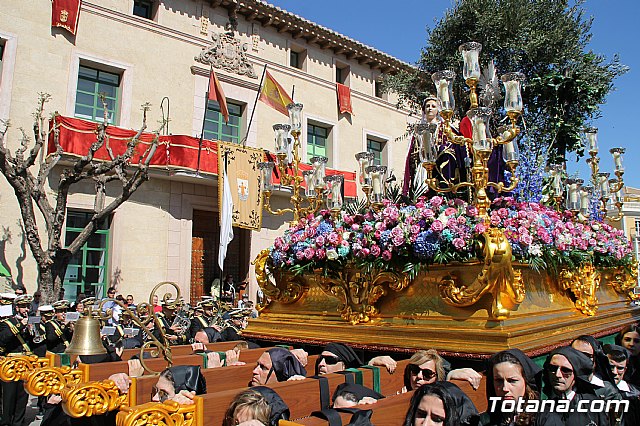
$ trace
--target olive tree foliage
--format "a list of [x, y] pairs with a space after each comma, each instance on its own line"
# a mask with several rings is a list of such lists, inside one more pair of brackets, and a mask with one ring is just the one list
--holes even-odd
[[587, 45], [591, 37], [592, 18], [586, 18], [582, 7], [583, 1], [553, 0], [456, 0], [453, 6], [432, 29], [427, 28], [427, 45], [422, 50], [416, 71], [389, 76], [385, 80], [386, 89], [399, 94], [399, 103], [418, 105], [426, 93], [435, 91], [430, 76], [435, 71], [450, 69], [456, 72], [457, 115], [462, 116], [470, 104], [459, 101], [467, 98], [467, 88], [461, 76], [462, 60], [457, 47], [468, 40], [482, 43], [481, 65], [485, 66], [493, 58], [498, 75], [512, 71], [520, 71], [527, 77], [523, 94], [525, 139], [529, 139], [527, 146], [536, 150], [536, 156], [546, 156], [549, 163], [563, 162], [567, 151], [582, 156], [581, 131], [590, 121], [600, 116], [599, 107], [613, 88], [614, 79], [629, 70], [621, 64], [617, 55], [610, 60], [587, 49]]
[[[77, 254], [101, 222], [107, 218], [135, 192], [148, 178], [148, 167], [158, 145], [160, 130], [156, 131], [153, 141], [147, 146], [140, 144], [140, 137], [147, 127], [146, 120], [149, 104], [142, 105], [143, 123], [134, 137], [127, 141], [121, 154], [115, 156], [107, 135], [107, 109], [103, 98], [104, 121], [97, 126], [95, 140], [81, 158], [74, 158], [65, 155], [60, 141], [59, 124], [45, 116], [45, 104], [51, 99], [48, 94], [41, 93], [34, 113], [33, 142], [24, 129], [20, 128], [20, 143], [13, 153], [9, 150], [7, 140], [11, 126], [7, 120], [0, 121], [0, 171], [12, 188], [19, 205], [25, 239], [36, 262], [38, 271], [38, 289], [42, 292], [43, 303], [57, 300], [70, 259]], [[93, 181], [95, 192], [94, 210], [89, 222], [73, 241], [63, 241], [64, 223], [66, 218], [68, 195], [73, 192], [73, 186], [84, 181]], [[109, 156], [109, 160], [99, 160], [94, 157], [97, 150], [104, 146]], [[56, 171], [60, 170], [57, 186], [49, 188], [47, 182]], [[42, 231], [37, 227], [38, 216], [42, 218], [45, 226]], [[43, 155], [48, 143], [53, 146], [47, 156]], [[107, 184], [110, 192], [111, 202], [107, 200]]]

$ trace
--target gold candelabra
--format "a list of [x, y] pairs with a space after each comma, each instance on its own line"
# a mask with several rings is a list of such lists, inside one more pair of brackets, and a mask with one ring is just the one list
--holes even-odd
[[[441, 109], [443, 132], [449, 142], [465, 147], [472, 160], [470, 181], [454, 182], [442, 174], [438, 177], [434, 176], [440, 151], [437, 142], [438, 125], [421, 123], [412, 127], [419, 144], [419, 156], [427, 176], [425, 182], [430, 189], [438, 193], [457, 192], [461, 189], [470, 187], [473, 191], [473, 204], [477, 206], [481, 217], [488, 219], [488, 210], [490, 206], [490, 200], [487, 194], [487, 188], [494, 188], [498, 193], [514, 191], [520, 179], [515, 174], [518, 163], [518, 151], [515, 139], [521, 131], [516, 123], [522, 112], [521, 84], [525, 76], [520, 73], [507, 73], [501, 77], [505, 90], [504, 108], [510, 121], [510, 127], [499, 129], [500, 133], [496, 138], [491, 136], [489, 122], [493, 112], [491, 108], [479, 106], [476, 89], [480, 75], [479, 54], [482, 47], [480, 43], [470, 42], [462, 44], [459, 49], [464, 61], [463, 76], [470, 91], [469, 98], [471, 106], [466, 115], [472, 124], [472, 136], [468, 137], [454, 133], [451, 127], [451, 120], [454, 114], [455, 104], [453, 85], [455, 73], [449, 70], [437, 72], [432, 75]], [[495, 146], [503, 146], [503, 156], [507, 168], [512, 174], [509, 184], [489, 181], [488, 159]]]
[[[557, 208], [563, 207], [572, 211], [582, 219], [587, 220], [590, 215], [592, 200], [595, 196], [598, 201], [598, 213], [602, 218], [612, 222], [620, 221], [624, 215], [622, 211], [624, 200], [623, 192], [624, 184], [624, 168], [622, 162], [625, 148], [614, 148], [610, 149], [614, 162], [614, 169], [615, 179], [609, 179], [610, 173], [601, 171], [598, 143], [598, 128], [591, 127], [584, 130], [585, 147], [588, 151], [589, 157], [586, 161], [591, 170], [590, 181], [591, 185], [584, 186], [584, 180], [576, 177], [571, 177], [564, 180], [564, 187], [562, 183], [562, 175], [564, 171], [564, 165], [553, 165], [549, 171], [552, 178], [552, 190]], [[608, 211], [614, 207], [617, 212], [613, 215], [607, 215]]]
[[[301, 146], [300, 139], [302, 123], [302, 103], [293, 103], [288, 105], [290, 124], [275, 124], [273, 128], [275, 135], [275, 143], [277, 163], [271, 162], [261, 162], [258, 166], [261, 172], [261, 187], [263, 195], [263, 209], [274, 215], [293, 214], [293, 220], [290, 225], [296, 225], [300, 218], [317, 211], [323, 204], [326, 185], [325, 178], [325, 169], [327, 158], [318, 156], [311, 158], [312, 169], [300, 173], [300, 152]], [[291, 208], [273, 210], [271, 206], [270, 201], [274, 186], [272, 177], [273, 169], [277, 166], [281, 186], [291, 187], [292, 194], [290, 198]], [[301, 192], [303, 181], [306, 185], [303, 196]]]

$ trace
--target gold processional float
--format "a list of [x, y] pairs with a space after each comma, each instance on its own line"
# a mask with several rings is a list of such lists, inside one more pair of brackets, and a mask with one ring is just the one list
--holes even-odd
[[[89, 374], [88, 365], [80, 363], [77, 367], [60, 365], [60, 355], [48, 353], [44, 359], [32, 354], [0, 357], [0, 381], [24, 381], [25, 391], [34, 396], [46, 396], [57, 394], [62, 396], [62, 406], [65, 413], [74, 418], [97, 416], [135, 404], [135, 389], [131, 388], [129, 394], [121, 394], [112, 380], [88, 381]], [[103, 299], [98, 303], [92, 298], [88, 298], [83, 301], [84, 311], [76, 323], [72, 340], [65, 352], [73, 363], [77, 354], [90, 355], [99, 355], [108, 353], [100, 338], [101, 322], [110, 318], [115, 304], [130, 316], [141, 332], [151, 327], [157, 330], [158, 338], [151, 332], [147, 333], [150, 339], [140, 348], [139, 359], [146, 374], [158, 375], [161, 371], [155, 371], [146, 364], [144, 354], [148, 353], [154, 358], [160, 356], [166, 360], [168, 368], [172, 366], [171, 348], [163, 327], [158, 317], [153, 314], [153, 299], [159, 289], [168, 286], [173, 288], [176, 292], [166, 292], [162, 298], [163, 304], [176, 306], [182, 303], [179, 287], [174, 282], [161, 282], [155, 286], [150, 295], [148, 304], [144, 302], [137, 305], [134, 312], [117, 299]], [[176, 407], [176, 412], [185, 411]], [[186, 411], [192, 412], [194, 407]]]
[[[435, 348], [447, 355], [481, 357], [513, 346], [533, 355], [541, 354], [581, 334], [607, 335], [640, 318], [633, 290], [637, 285], [637, 265], [624, 234], [607, 223], [622, 219], [623, 148], [612, 148], [616, 180], [599, 170], [596, 128], [585, 131], [593, 187], [582, 186], [583, 180], [563, 179], [564, 165], [551, 167], [552, 207], [505, 198], [489, 201], [488, 190], [497, 194], [513, 192], [518, 183], [517, 122], [522, 112], [521, 73], [508, 73], [501, 77], [505, 92], [504, 108], [511, 125], [498, 129], [499, 137], [490, 136], [491, 108], [478, 105], [479, 57], [481, 45], [472, 41], [459, 47], [464, 61], [463, 77], [469, 87], [471, 138], [457, 135], [450, 128], [455, 106], [452, 70], [432, 74], [441, 110], [442, 130], [448, 142], [465, 148], [472, 163], [469, 181], [455, 182], [442, 174], [437, 124], [416, 124], [410, 129], [419, 146], [419, 156], [426, 173], [425, 183], [435, 196], [411, 206], [399, 206], [385, 200], [386, 167], [372, 164], [373, 153], [357, 153], [360, 186], [366, 195], [366, 206], [343, 208], [341, 194], [342, 176], [324, 176], [325, 157], [312, 157], [313, 170], [298, 176], [302, 104], [289, 105], [290, 125], [274, 125], [278, 171], [283, 185], [291, 186], [293, 208], [273, 212], [268, 206], [273, 187], [271, 178], [274, 162], [261, 163], [261, 183], [268, 212], [279, 214], [292, 212], [295, 217], [288, 230], [268, 249], [262, 251], [254, 261], [257, 280], [268, 301], [261, 308], [260, 319], [252, 320], [244, 335], [250, 337], [297, 343], [345, 342], [363, 348], [412, 352], [418, 348]], [[506, 167], [512, 176], [508, 183], [489, 181], [488, 158], [495, 146], [501, 146]], [[470, 192], [471, 202], [443, 198], [440, 194]], [[599, 220], [590, 219], [590, 203], [598, 203]], [[327, 210], [319, 210], [326, 193]], [[616, 217], [605, 215], [616, 207]]]
[[[522, 111], [521, 86], [522, 74], [512, 72], [501, 77], [506, 91], [504, 108], [511, 124], [494, 139], [489, 131], [492, 110], [478, 105], [477, 87], [480, 74], [478, 58], [482, 45], [472, 42], [460, 46], [464, 62], [463, 76], [470, 90], [472, 137], [458, 136], [449, 127], [454, 112], [453, 71], [433, 73], [441, 110], [443, 132], [449, 142], [465, 147], [473, 162], [469, 182], [452, 182], [442, 173], [436, 137], [437, 124], [417, 124], [410, 128], [419, 145], [419, 156], [426, 173], [425, 184], [438, 195], [409, 206], [399, 206], [386, 199], [386, 167], [372, 164], [373, 153], [357, 153], [360, 183], [367, 200], [358, 208], [342, 208], [342, 175], [324, 176], [326, 157], [313, 157], [311, 170], [299, 175], [302, 104], [289, 104], [290, 124], [274, 126], [281, 185], [291, 186], [293, 209], [271, 210], [273, 162], [260, 164], [265, 209], [273, 214], [294, 213], [290, 228], [254, 261], [257, 279], [268, 301], [244, 334], [248, 337], [311, 343], [338, 341], [364, 348], [410, 351], [431, 346], [448, 355], [478, 357], [510, 347], [518, 347], [535, 356], [580, 334], [607, 335], [640, 318], [633, 290], [637, 285], [637, 263], [622, 232], [605, 223], [622, 219], [623, 185], [622, 148], [613, 148], [616, 180], [599, 171], [596, 129], [586, 129], [592, 187], [584, 187], [580, 179], [563, 179], [563, 166], [550, 167], [554, 208], [532, 203], [518, 203], [511, 199], [488, 200], [489, 187], [498, 194], [510, 192], [516, 187], [518, 119]], [[204, 418], [202, 400], [196, 396], [194, 405], [182, 406], [172, 401], [135, 405], [135, 391], [121, 396], [112, 380], [88, 382], [87, 366], [57, 366], [54, 354], [43, 358], [31, 355], [0, 357], [0, 381], [24, 381], [26, 390], [35, 397], [61, 393], [64, 412], [73, 417], [89, 417], [120, 409], [116, 424], [126, 426], [149, 424], [199, 426]], [[158, 318], [152, 314], [152, 300], [159, 287], [171, 285], [177, 295], [164, 294], [163, 303], [181, 303], [178, 285], [165, 281], [154, 288], [147, 303], [139, 304], [134, 312], [115, 299], [104, 299], [97, 305], [87, 301], [67, 353], [99, 354], [106, 352], [99, 340], [100, 321], [111, 315], [105, 304], [116, 303], [143, 331], [152, 323], [161, 333], [141, 348], [140, 359], [146, 374], [158, 374], [145, 365], [143, 352], [164, 356], [168, 367], [172, 365], [171, 348]], [[511, 178], [508, 184], [489, 181], [488, 157], [496, 145], [501, 145]], [[440, 197], [440, 193], [456, 193], [467, 187], [472, 195], [471, 202]], [[601, 221], [589, 220], [591, 202], [598, 202]], [[615, 207], [617, 216], [606, 216]]]

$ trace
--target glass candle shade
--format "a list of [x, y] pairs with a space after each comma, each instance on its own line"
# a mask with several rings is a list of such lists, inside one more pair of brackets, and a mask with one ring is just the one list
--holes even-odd
[[562, 196], [563, 189], [562, 186], [562, 173], [563, 169], [562, 165], [556, 165], [558, 164], [550, 166], [550, 173], [551, 181], [553, 192], [553, 196], [558, 197]]
[[513, 140], [503, 145], [503, 158], [506, 163], [512, 162], [517, 162], [519, 159], [519, 152], [517, 143]]
[[310, 198], [316, 197], [314, 177], [314, 170], [312, 169], [310, 170], [306, 170], [302, 172], [302, 174], [305, 184], [305, 197]]
[[625, 152], [625, 148], [611, 148], [610, 151], [613, 157], [616, 172], [624, 172], [623, 161], [623, 155]]
[[597, 182], [599, 191], [602, 198], [609, 198], [610, 196], [609, 185], [609, 179], [610, 173], [604, 172], [600, 173], [598, 173], [596, 180]]
[[416, 125], [414, 131], [418, 142], [419, 156], [421, 163], [426, 164], [435, 165], [437, 157], [437, 149], [435, 145], [435, 140], [437, 128], [437, 124], [432, 123], [428, 124], [421, 123]]
[[370, 201], [378, 203], [383, 201], [385, 194], [386, 177], [387, 167], [385, 166], [369, 166], [366, 171], [371, 175], [372, 187], [372, 191], [370, 197]]
[[481, 72], [479, 62], [479, 55], [482, 49], [482, 45], [477, 42], [468, 42], [459, 46], [459, 51], [461, 54], [464, 62], [463, 69], [463, 77], [466, 81], [471, 78], [475, 79], [479, 79]]
[[502, 75], [501, 77], [505, 90], [504, 107], [506, 112], [522, 112], [523, 108], [523, 105], [521, 93], [521, 85], [525, 78], [523, 73], [517, 72], [512, 72]]
[[583, 183], [583, 179], [566, 179], [567, 191], [566, 209], [577, 211], [580, 210], [580, 190]]
[[452, 112], [455, 108], [455, 100], [453, 90], [453, 82], [455, 78], [455, 72], [448, 70], [432, 73], [432, 80], [435, 86], [437, 95], [440, 105], [441, 111], [448, 111]]
[[325, 176], [326, 164], [328, 160], [326, 157], [316, 156], [310, 159], [313, 168], [314, 174], [314, 180], [313, 178], [315, 188], [325, 188], [325, 183], [324, 178]]
[[590, 205], [591, 199], [593, 192], [593, 187], [589, 186], [581, 187], [580, 194], [580, 213], [584, 216], [589, 216]]
[[585, 145], [588, 150], [589, 154], [593, 156], [598, 153], [598, 129], [594, 127], [589, 127], [584, 130]]
[[261, 187], [262, 191], [269, 191], [269, 192], [273, 190], [273, 182], [272, 178], [274, 166], [274, 162], [261, 162], [257, 164], [261, 174]]
[[[617, 191], [615, 191], [611, 192], [612, 200], [616, 203], [622, 203], [623, 201], [623, 189], [621, 188]], [[615, 188], [618, 184], [618, 180], [616, 179], [613, 179], [609, 180], [609, 187], [611, 188]]]
[[288, 154], [288, 150], [289, 140], [288, 134], [291, 128], [291, 126], [287, 124], [275, 124], [271, 127], [273, 127], [275, 139], [275, 148], [276, 154]]
[[344, 178], [342, 175], [334, 175], [330, 176], [326, 176], [324, 180], [326, 182], [329, 193], [327, 199], [327, 207], [331, 210], [341, 210], [343, 205], [342, 190], [342, 186]]
[[370, 165], [373, 165], [374, 154], [371, 152], [358, 152], [355, 157], [358, 162], [359, 166], [359, 179], [361, 186], [371, 187], [370, 178], [366, 170]]
[[484, 107], [480, 107], [475, 109], [470, 110], [467, 115], [471, 122], [472, 126], [472, 131], [473, 147], [475, 151], [486, 153], [490, 153], [492, 149], [491, 135], [489, 129], [489, 121], [491, 117], [492, 111], [490, 108]]
[[291, 132], [301, 133], [302, 124], [302, 114], [303, 104], [299, 103], [290, 103], [287, 107], [289, 114], [289, 120], [290, 128]]

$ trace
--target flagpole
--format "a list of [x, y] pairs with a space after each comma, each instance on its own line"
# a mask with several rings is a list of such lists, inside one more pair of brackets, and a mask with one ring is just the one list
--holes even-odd
[[[198, 147], [197, 166], [197, 174], [199, 175], [200, 168], [201, 154], [205, 124], [206, 114], [208, 105], [209, 95], [209, 82], [207, 85], [207, 90], [205, 96], [205, 100], [203, 116], [201, 130]], [[211, 78], [211, 74], [213, 67], [211, 66], [210, 70], [209, 79]]]
[[291, 97], [292, 101], [294, 100], [295, 92], [295, 85], [293, 85], [292, 88], [292, 93]]
[[261, 91], [265, 75], [266, 74], [267, 64], [265, 64], [257, 92], [250, 118], [247, 128], [246, 133], [241, 142], [244, 148], [245, 145], [246, 147], [246, 142], [252, 122], [257, 104]]

